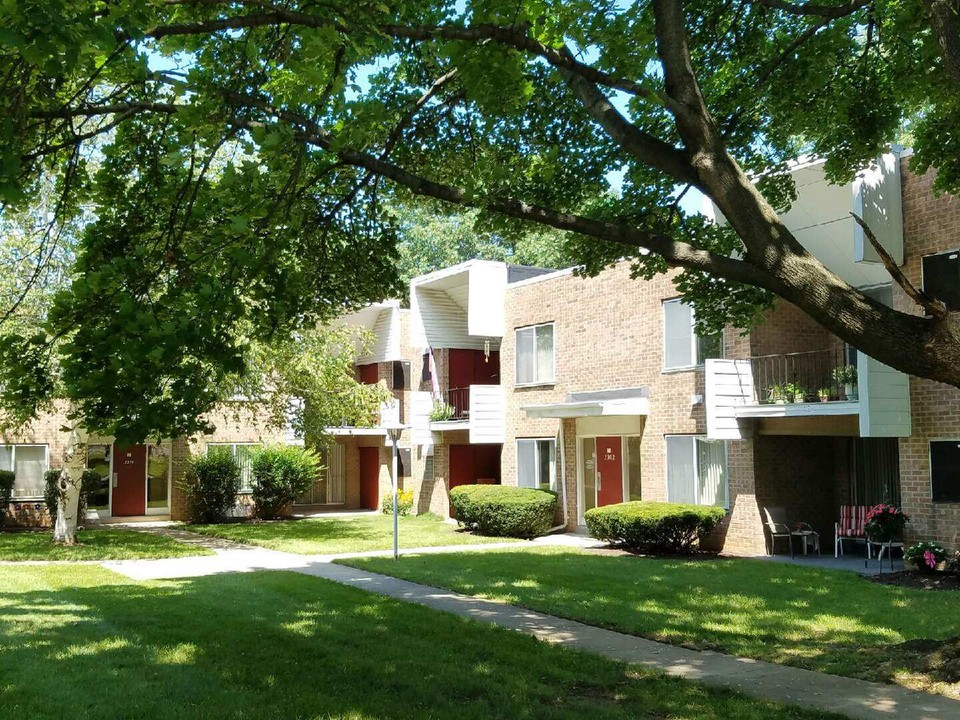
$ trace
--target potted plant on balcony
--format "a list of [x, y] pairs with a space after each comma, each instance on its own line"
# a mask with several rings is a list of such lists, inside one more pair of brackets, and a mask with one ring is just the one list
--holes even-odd
[[802, 403], [806, 402], [806, 398], [807, 392], [805, 388], [796, 383], [788, 383], [785, 387], [785, 393], [788, 400], [793, 403]]
[[908, 548], [904, 553], [904, 558], [905, 562], [914, 564], [920, 572], [929, 573], [935, 572], [945, 564], [947, 559], [947, 552], [945, 548], [937, 542], [923, 541], [915, 544]]
[[455, 415], [455, 408], [441, 400], [435, 400], [429, 416], [430, 422], [441, 422], [450, 420]]
[[832, 388], [820, 388], [817, 393], [820, 402], [827, 402], [831, 400], [833, 396]]
[[787, 402], [788, 398], [786, 389], [788, 385], [782, 384], [773, 384], [768, 389], [768, 402], [774, 404], [782, 404]]
[[858, 400], [858, 390], [857, 386], [858, 378], [856, 366], [848, 364], [843, 366], [838, 367], [833, 370], [833, 376], [837, 383], [843, 387], [845, 396], [847, 400], [852, 401]]

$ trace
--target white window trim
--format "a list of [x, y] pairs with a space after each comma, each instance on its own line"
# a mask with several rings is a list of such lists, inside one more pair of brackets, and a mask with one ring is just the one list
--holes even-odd
[[[49, 444], [43, 443], [0, 443], [0, 447], [10, 447], [14, 449], [11, 455], [12, 471], [16, 469], [16, 447], [40, 447], [44, 448], [44, 474], [50, 470], [50, 451]], [[38, 495], [11, 495], [11, 502], [33, 501], [45, 498], [42, 492]]]
[[[210, 447], [229, 447], [231, 450], [231, 456], [236, 460], [236, 447], [240, 446], [255, 447], [262, 447], [264, 443], [251, 441], [238, 441], [236, 442], [225, 441], [221, 442], [206, 442], [205, 453], [208, 453]], [[252, 487], [245, 486], [241, 483], [238, 494], [248, 494], [252, 491]]]
[[[661, 316], [663, 346], [661, 374], [669, 374], [693, 371], [704, 368], [704, 363], [697, 363], [681, 366], [666, 366], [666, 316], [665, 305], [673, 303], [684, 303], [683, 297], [669, 298], [662, 301]], [[691, 342], [691, 356], [695, 359], [699, 356], [699, 343], [701, 339], [695, 331], [696, 311], [691, 307], [691, 324], [690, 328]], [[725, 357], [725, 332], [721, 330], [720, 337], [721, 358]]]
[[[559, 491], [558, 487], [560, 480], [558, 474], [557, 437], [527, 437], [516, 439], [516, 456], [519, 461], [520, 453], [520, 444], [524, 442], [533, 442], [536, 455], [536, 467], [540, 468], [540, 449], [539, 442], [548, 442], [552, 444], [554, 460], [552, 470], [552, 481], [550, 489], [555, 492]], [[521, 485], [519, 467], [519, 462], [517, 462], [517, 487], [530, 487]], [[533, 489], [540, 489], [540, 483], [537, 483]]]
[[[557, 366], [556, 339], [556, 325], [554, 321], [515, 327], [514, 332], [515, 361], [514, 365], [515, 373], [514, 377], [515, 381], [514, 386], [519, 388], [540, 387], [548, 387], [556, 384]], [[536, 355], [536, 330], [541, 327], [546, 327], [548, 326], [552, 327], [552, 357], [553, 377], [549, 378], [537, 378], [536, 380], [528, 382], [518, 382], [519, 372], [519, 362], [520, 358], [519, 349], [519, 344], [517, 340], [517, 335], [521, 330], [534, 329], [534, 352]], [[536, 372], [536, 362], [534, 362], [534, 368]]]
[[[706, 435], [700, 434], [668, 433], [663, 436], [664, 486], [665, 498], [669, 498], [668, 455], [668, 448], [667, 437], [692, 437], [701, 440], [715, 442], [717, 440], [710, 440]], [[729, 443], [725, 440], [718, 440], [723, 443], [724, 449], [725, 486], [724, 490], [725, 502], [723, 506], [715, 505], [702, 505], [699, 500], [693, 504], [705, 507], [722, 507], [726, 510], [730, 511], [730, 500]], [[699, 477], [695, 477], [694, 489], [699, 496]], [[699, 472], [695, 457], [693, 466], [696, 473]]]

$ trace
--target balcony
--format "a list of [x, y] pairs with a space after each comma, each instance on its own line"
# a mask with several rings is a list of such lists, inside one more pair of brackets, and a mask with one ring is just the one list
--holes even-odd
[[708, 436], [718, 439], [735, 439], [755, 434], [848, 435], [864, 437], [901, 437], [910, 435], [909, 382], [907, 376], [886, 366], [859, 352], [854, 355], [841, 348], [827, 350], [735, 359], [709, 359], [706, 363], [706, 408]]
[[[461, 430], [469, 431], [470, 443], [503, 443], [505, 433], [505, 399], [502, 385], [472, 385], [466, 388], [454, 388], [443, 391], [436, 397], [424, 392], [427, 397], [414, 404], [422, 408], [419, 413], [415, 411], [414, 424], [415, 428], [424, 421], [430, 432], [439, 433]], [[421, 418], [416, 417], [417, 413], [426, 416]]]

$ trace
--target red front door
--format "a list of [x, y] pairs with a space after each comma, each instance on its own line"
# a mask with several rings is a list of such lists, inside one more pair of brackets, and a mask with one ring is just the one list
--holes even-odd
[[113, 469], [115, 476], [115, 482], [112, 491], [112, 506], [111, 515], [116, 516], [137, 516], [145, 514], [146, 504], [146, 458], [147, 450], [145, 445], [133, 445], [124, 447], [115, 444], [114, 449]]
[[622, 437], [596, 437], [597, 474], [597, 506], [614, 504], [623, 502], [623, 480]]
[[379, 473], [380, 469], [379, 448], [375, 447], [359, 447], [360, 471], [360, 504], [362, 508], [374, 510], [379, 506]]

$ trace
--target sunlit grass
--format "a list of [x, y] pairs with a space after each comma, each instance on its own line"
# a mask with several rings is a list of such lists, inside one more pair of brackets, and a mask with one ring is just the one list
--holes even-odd
[[[301, 554], [330, 554], [387, 550], [392, 548], [393, 536], [392, 517], [380, 514], [371, 514], [352, 517], [311, 518], [266, 522], [249, 522], [185, 526], [186, 530], [239, 542], [253, 544], [271, 549]], [[464, 531], [434, 515], [400, 517], [399, 528], [400, 547], [409, 548], [501, 542], [510, 538], [493, 538], [480, 536]]]
[[812, 720], [825, 715], [750, 699], [539, 642], [530, 637], [307, 576], [281, 572], [261, 572], [139, 584], [97, 566], [8, 566], [0, 568], [0, 716], [28, 720], [118, 720], [137, 717], [155, 720], [299, 719], [388, 720], [517, 718], [521, 720], [625, 720], [629, 718], [689, 720]]
[[143, 532], [116, 528], [91, 528], [78, 532], [78, 545], [72, 546], [59, 545], [52, 542], [52, 535], [49, 530], [0, 532], [0, 561], [86, 561], [182, 557], [212, 554], [211, 551], [166, 537]]
[[960, 697], [960, 685], [943, 683], [931, 673], [905, 671], [911, 656], [892, 647], [914, 638], [948, 638], [960, 634], [960, 594], [924, 591], [873, 583], [853, 573], [739, 559], [674, 560], [605, 556], [571, 549], [533, 548], [525, 550], [492, 550], [484, 553], [427, 555], [404, 558], [399, 564], [376, 559], [349, 560], [344, 563], [422, 583], [498, 600], [669, 643], [714, 650], [841, 675], [888, 682], [911, 678], [909, 685]]

